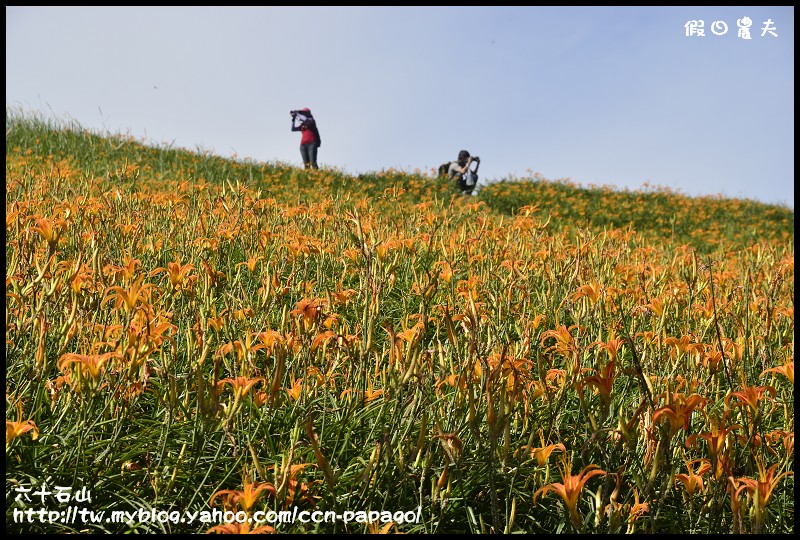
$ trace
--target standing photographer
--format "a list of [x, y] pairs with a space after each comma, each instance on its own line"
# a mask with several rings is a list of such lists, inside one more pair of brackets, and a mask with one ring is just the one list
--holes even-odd
[[[313, 168], [318, 170], [317, 157], [318, 148], [321, 146], [321, 138], [314, 119], [309, 108], [305, 108], [298, 110], [294, 110], [290, 112], [292, 119], [292, 131], [301, 131], [300, 151], [303, 161], [305, 169]], [[300, 122], [299, 126], [294, 124], [296, 120]]]

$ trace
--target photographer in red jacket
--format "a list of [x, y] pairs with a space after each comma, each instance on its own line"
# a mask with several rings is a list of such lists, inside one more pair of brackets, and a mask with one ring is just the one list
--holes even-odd
[[[290, 112], [292, 119], [292, 131], [301, 131], [300, 150], [305, 169], [313, 168], [318, 170], [317, 157], [318, 149], [321, 145], [321, 138], [316, 123], [309, 108], [305, 108], [298, 110], [294, 110]], [[301, 122], [297, 126], [296, 121]]]

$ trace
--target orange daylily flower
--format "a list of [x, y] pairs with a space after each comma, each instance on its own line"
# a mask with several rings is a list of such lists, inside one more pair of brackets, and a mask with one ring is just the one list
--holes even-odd
[[287, 393], [292, 399], [296, 401], [299, 399], [302, 392], [303, 384], [303, 378], [296, 378], [290, 389], [287, 389]]
[[548, 370], [545, 376], [545, 383], [550, 383], [555, 380], [558, 386], [549, 385], [551, 388], [558, 389], [563, 387], [566, 381], [567, 374], [565, 370], [561, 369], [553, 368]]
[[163, 272], [167, 273], [168, 278], [171, 285], [175, 290], [180, 290], [191, 284], [197, 277], [189, 274], [195, 268], [191, 263], [181, 264], [180, 259], [168, 263], [166, 268], [162, 267], [157, 268], [150, 273], [151, 277]]
[[87, 290], [92, 285], [93, 281], [89, 268], [86, 264], [82, 264], [77, 271], [68, 278], [69, 287], [75, 294], [79, 293], [83, 290]]
[[109, 276], [114, 283], [120, 280], [120, 279], [129, 280], [135, 275], [137, 268], [141, 266], [141, 261], [136, 258], [132, 258], [128, 255], [125, 255], [123, 265], [115, 265], [111, 264], [107, 265], [103, 268], [103, 274]]
[[711, 458], [714, 470], [714, 478], [718, 480], [730, 473], [731, 461], [728, 455], [729, 446], [728, 435], [736, 429], [742, 429], [739, 424], [727, 425], [724, 418], [718, 425], [713, 425], [711, 431], [697, 434], [690, 435], [686, 441], [686, 447], [695, 446], [698, 437], [706, 440], [708, 447], [708, 452]]
[[346, 249], [342, 253], [344, 256], [353, 261], [356, 261], [362, 254], [361, 250], [351, 247]]
[[240, 360], [246, 360], [252, 364], [254, 354], [258, 351], [267, 348], [266, 344], [254, 342], [254, 338], [258, 338], [258, 334], [254, 333], [245, 336], [244, 340], [236, 340], [233, 342], [228, 342], [220, 346], [214, 354], [218, 357], [223, 357], [235, 352], [237, 356]]
[[530, 455], [532, 459], [535, 458], [539, 467], [545, 467], [550, 456], [555, 450], [559, 450], [562, 452], [566, 452], [565, 444], [557, 443], [548, 445], [544, 445], [543, 436], [542, 438], [543, 447], [533, 448], [530, 449]]
[[593, 282], [582, 286], [571, 296], [572, 300], [577, 300], [583, 297], [587, 297], [593, 305], [602, 297], [603, 289], [601, 285]]
[[330, 293], [333, 299], [335, 304], [346, 304], [351, 298], [358, 293], [353, 289], [344, 289], [346, 290], [335, 291]]
[[757, 415], [759, 411], [758, 406], [765, 393], [770, 393], [773, 399], [776, 395], [776, 389], [771, 386], [744, 386], [741, 391], [731, 393], [724, 399], [727, 407], [733, 397], [736, 401], [732, 407], [744, 406], [748, 407], [753, 414]]
[[275, 330], [266, 330], [256, 334], [256, 336], [264, 346], [267, 352], [270, 353], [274, 352], [276, 345], [281, 345], [285, 343], [285, 337]]
[[228, 318], [226, 315], [228, 310], [224, 309], [218, 316], [216, 313], [216, 309], [212, 310], [213, 315], [209, 314], [206, 319], [209, 327], [213, 329], [218, 333], [228, 322]]
[[725, 357], [722, 351], [716, 346], [708, 345], [710, 346], [704, 346], [700, 349], [701, 355], [701, 361], [704, 366], [708, 366], [713, 370], [717, 370], [724, 361]]
[[737, 429], [743, 427], [737, 424], [731, 425], [726, 425], [724, 419], [719, 426], [714, 425], [711, 431], [692, 435], [686, 439], [686, 443], [687, 447], [693, 445], [698, 437], [705, 439], [708, 445], [711, 456], [715, 457], [722, 453], [726, 445], [728, 434]]
[[253, 316], [253, 312], [252, 308], [246, 307], [245, 308], [232, 311], [232, 318], [237, 321], [242, 321], [251, 320]]
[[319, 298], [307, 298], [297, 302], [295, 309], [291, 310], [290, 314], [294, 316], [300, 316], [301, 318], [304, 330], [308, 330], [320, 319], [325, 301]]
[[242, 490], [222, 490], [215, 493], [209, 501], [209, 506], [213, 505], [213, 501], [218, 497], [224, 497], [223, 507], [230, 509], [237, 505], [246, 512], [250, 512], [256, 502], [264, 491], [270, 492], [275, 496], [276, 490], [272, 484], [268, 483], [251, 482], [245, 481]]
[[402, 331], [396, 333], [396, 337], [401, 339], [409, 344], [413, 344], [421, 334], [424, 328], [422, 323], [418, 322], [412, 327]]
[[615, 378], [614, 370], [616, 361], [612, 360], [604, 366], [599, 374], [584, 378], [581, 382], [595, 388], [599, 393], [604, 403], [610, 403], [610, 396]]
[[693, 342], [693, 336], [689, 335], [682, 335], [681, 338], [670, 337], [664, 338], [664, 343], [675, 348], [670, 351], [671, 356], [678, 354], [698, 352], [702, 352], [703, 348], [702, 344]]
[[641, 502], [640, 504], [638, 490], [634, 489], [634, 503], [631, 508], [629, 512], [629, 516], [628, 521], [629, 525], [628, 532], [629, 534], [633, 532], [632, 528], [634, 523], [645, 513], [649, 512], [649, 506], [647, 502]]
[[458, 280], [456, 288], [456, 294], [462, 297], [466, 300], [471, 300], [476, 301], [479, 297], [479, 288], [482, 284], [483, 280], [476, 274], [472, 274], [466, 279]]
[[737, 359], [735, 360], [741, 361], [743, 352], [743, 346], [730, 339], [723, 337], [722, 339], [724, 350], [728, 358]]
[[259, 335], [255, 333], [246, 334], [244, 341], [240, 340], [234, 341], [233, 345], [240, 359], [247, 359], [248, 361], [252, 361], [253, 355], [258, 351], [267, 347], [262, 343], [256, 343], [255, 340]]
[[786, 377], [793, 386], [794, 382], [794, 361], [788, 361], [782, 366], [764, 370], [760, 375], [761, 376], [767, 373], [774, 372], [782, 375]]
[[606, 341], [597, 341], [590, 346], [598, 345], [600, 349], [606, 350], [607, 353], [611, 360], [615, 360], [618, 354], [620, 349], [626, 342], [622, 339], [617, 339], [616, 334], [613, 330]]
[[[167, 321], [151, 320], [146, 317], [138, 317], [133, 320], [129, 326], [126, 341], [124, 345], [124, 356], [130, 359], [132, 367], [144, 360], [151, 354], [155, 352], [161, 347], [165, 340], [172, 340], [172, 338], [166, 334], [174, 330], [177, 326]], [[169, 317], [171, 316], [168, 312], [165, 316]]]
[[636, 338], [641, 340], [643, 346], [649, 346], [656, 342], [657, 338], [652, 331], [642, 331], [644, 332], [639, 332], [635, 334]]
[[616, 486], [610, 497], [610, 503], [606, 505], [605, 512], [610, 518], [612, 523], [619, 523], [618, 519], [627, 511], [628, 534], [635, 532], [635, 523], [641, 518], [643, 514], [649, 511], [649, 506], [647, 502], [640, 502], [638, 490], [634, 487], [633, 489], [634, 497], [634, 505], [629, 505], [618, 502], [620, 490], [622, 486], [622, 475], [620, 472], [611, 474], [615, 479]]
[[[676, 486], [678, 482], [682, 482], [689, 496], [693, 497], [696, 492], [703, 492], [704, 488], [703, 475], [712, 469], [711, 463], [707, 459], [703, 458], [690, 461], [685, 461], [688, 472], [688, 474], [675, 474], [675, 480]], [[699, 467], [695, 470], [692, 465], [699, 462]]]
[[375, 251], [379, 259], [384, 259], [387, 254], [391, 251], [396, 249], [403, 245], [400, 241], [394, 238], [390, 238], [377, 244], [375, 247]]
[[105, 364], [113, 358], [122, 358], [122, 353], [118, 351], [113, 351], [102, 354], [86, 355], [72, 353], [68, 353], [61, 356], [57, 364], [59, 370], [64, 371], [71, 364], [79, 364], [83, 374], [87, 374], [92, 380], [96, 381], [104, 370]]
[[155, 286], [150, 283], [142, 284], [145, 275], [141, 275], [127, 290], [120, 286], [113, 286], [108, 289], [108, 293], [101, 306], [111, 300], [115, 300], [115, 309], [119, 309], [123, 305], [126, 311], [133, 311], [136, 306], [139, 302], [144, 300], [145, 294], [148, 290]]
[[368, 388], [364, 392], [364, 403], [367, 404], [373, 401], [382, 395], [383, 395], [384, 391], [383, 389], [379, 389], [375, 390], [372, 388], [372, 384], [370, 383]]
[[[314, 504], [319, 497], [309, 494], [309, 483], [301, 482], [297, 479], [297, 475], [306, 468], [316, 466], [312, 463], [305, 463], [303, 464], [293, 464], [283, 470], [280, 487], [278, 490], [278, 496], [285, 491], [285, 495], [282, 504], [282, 508], [287, 508], [299, 500], [307, 500]], [[278, 463], [274, 463], [274, 467], [276, 478], [279, 476]]]
[[235, 397], [239, 398], [247, 395], [254, 385], [260, 382], [265, 382], [264, 377], [256, 377], [248, 380], [245, 376], [240, 376], [235, 378], [229, 378], [223, 379], [217, 382], [217, 388], [220, 389], [226, 384], [230, 384], [234, 391]]
[[776, 309], [776, 314], [781, 317], [785, 317], [789, 319], [793, 324], [794, 320], [794, 311], [792, 306], [788, 306]]
[[743, 478], [737, 478], [736, 481], [739, 485], [733, 495], [738, 500], [739, 493], [744, 490], [747, 494], [750, 500], [754, 511], [755, 531], [758, 532], [763, 522], [764, 515], [763, 512], [780, 480], [784, 477], [789, 475], [793, 475], [793, 471], [785, 471], [777, 475], [776, 472], [780, 464], [774, 464], [766, 470], [761, 459], [757, 458], [756, 460], [759, 471], [759, 479]]
[[528, 403], [534, 401], [543, 396], [546, 400], [546, 392], [545, 383], [539, 380], [534, 379], [526, 384], [523, 396], [526, 406], [526, 410], [527, 412]]
[[548, 351], [553, 350], [565, 356], [575, 353], [577, 353], [577, 347], [574, 338], [569, 331], [577, 327], [573, 326], [568, 329], [565, 325], [561, 325], [558, 329], [550, 330], [543, 333], [541, 337], [542, 346], [547, 338], [552, 338], [556, 340], [556, 343], [546, 349]]
[[708, 399], [697, 394], [693, 394], [687, 397], [679, 393], [672, 394], [673, 403], [660, 408], [655, 411], [653, 415], [653, 424], [657, 423], [661, 418], [667, 418], [670, 424], [670, 438], [676, 434], [680, 429], [688, 430], [692, 414], [696, 408], [703, 407], [708, 403]]
[[433, 269], [440, 268], [439, 272], [438, 277], [449, 283], [451, 281], [453, 273], [450, 264], [446, 261], [442, 261], [440, 260], [433, 264]]
[[317, 335], [312, 342], [311, 347], [310, 346], [311, 351], [316, 351], [321, 345], [326, 343], [333, 339], [338, 337], [338, 333], [328, 330]]
[[[450, 460], [454, 462], [457, 461], [463, 449], [463, 443], [456, 433], [442, 433], [432, 436], [435, 438], [439, 439], [443, 449]], [[438, 424], [437, 425], [437, 429], [439, 429]]]
[[246, 262], [238, 263], [237, 267], [238, 266], [245, 266], [252, 273], [254, 273], [257, 265], [258, 261], [263, 259], [263, 256], [252, 255]]
[[553, 483], [546, 485], [539, 489], [534, 493], [533, 499], [534, 505], [539, 495], [546, 496], [548, 492], [555, 491], [563, 500], [568, 509], [572, 523], [576, 530], [580, 530], [582, 521], [577, 508], [580, 494], [588, 480], [595, 476], [608, 474], [603, 470], [599, 469], [596, 465], [592, 464], [585, 467], [576, 475], [571, 474], [571, 463], [568, 458], [565, 458], [563, 464], [563, 471], [562, 477], [563, 483]]
[[567, 328], [564, 324], [558, 328], [544, 332], [541, 337], [541, 343], [544, 347], [545, 340], [549, 338], [555, 339], [556, 343], [545, 349], [546, 352], [553, 351], [567, 359], [572, 359], [571, 371], [574, 373], [580, 371], [579, 350], [578, 346], [571, 332], [574, 328], [580, 330], [579, 325], [574, 325]]
[[445, 377], [444, 377], [438, 381], [435, 386], [436, 393], [441, 393], [441, 387], [446, 384], [458, 389], [462, 392], [466, 390], [466, 377], [462, 375], [451, 374]]
[[227, 279], [226, 274], [213, 268], [209, 262], [205, 259], [201, 257], [201, 263], [205, 271], [209, 281], [209, 285], [212, 287], [218, 287], [221, 283]]
[[777, 445], [778, 443], [782, 443], [787, 454], [791, 454], [793, 450], [794, 435], [793, 431], [775, 430], [764, 435], [769, 445]]
[[644, 312], [648, 311], [653, 313], [658, 316], [662, 316], [665, 308], [664, 302], [663, 302], [658, 298], [653, 298], [651, 302], [642, 306], [641, 307]]
[[15, 421], [6, 420], [6, 451], [7, 451], [12, 440], [28, 432], [31, 432], [31, 440], [37, 440], [39, 433], [39, 431], [34, 421], [30, 419], [22, 421], [22, 404], [18, 402], [16, 403], [17, 413], [17, 420]]
[[537, 330], [542, 323], [546, 322], [546, 316], [542, 314], [537, 314], [533, 319], [533, 320], [528, 322], [527, 324], [533, 328], [533, 330]]
[[380, 521], [371, 521], [367, 523], [367, 527], [370, 534], [388, 534], [393, 526], [397, 530], [397, 525], [394, 521], [390, 521], [384, 524], [381, 524]]
[[385, 391], [382, 389], [373, 390], [371, 382], [368, 387], [365, 391], [358, 390], [354, 388], [348, 388], [341, 392], [340, 398], [345, 396], [349, 394], [357, 394], [362, 396], [365, 405], [370, 403], [382, 395]]
[[36, 221], [36, 225], [31, 230], [40, 234], [47, 243], [51, 253], [54, 251], [66, 223], [63, 219], [55, 219], [52, 222], [46, 218], [41, 218]]

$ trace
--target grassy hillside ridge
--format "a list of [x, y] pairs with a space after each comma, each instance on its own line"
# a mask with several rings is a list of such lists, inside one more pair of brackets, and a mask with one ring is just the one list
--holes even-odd
[[[288, 202], [312, 202], [322, 197], [352, 194], [360, 196], [379, 198], [388, 190], [403, 190], [402, 199], [414, 205], [437, 198], [450, 202], [456, 194], [449, 182], [430, 176], [387, 170], [354, 176], [330, 169], [309, 173], [285, 163], [227, 159], [202, 151], [193, 152], [168, 145], [151, 146], [124, 135], [96, 133], [85, 129], [75, 122], [60, 122], [7, 109], [6, 160], [24, 154], [27, 159], [64, 160], [84, 174], [119, 182], [134, 182], [143, 175], [156, 180], [179, 177], [212, 183], [237, 182], [262, 190], [264, 195]], [[691, 197], [664, 188], [652, 187], [641, 190], [616, 190], [609, 187], [581, 187], [565, 180], [551, 181], [535, 175], [530, 178], [497, 181], [483, 187], [475, 197], [465, 199], [471, 203], [484, 202], [491, 212], [514, 216], [522, 209], [539, 211], [555, 230], [586, 229], [592, 232], [617, 229], [630, 229], [650, 240], [658, 240], [674, 246], [688, 245], [705, 254], [718, 248], [733, 249], [762, 240], [794, 241], [794, 211], [788, 207], [741, 199], [730, 199], [719, 196]]]

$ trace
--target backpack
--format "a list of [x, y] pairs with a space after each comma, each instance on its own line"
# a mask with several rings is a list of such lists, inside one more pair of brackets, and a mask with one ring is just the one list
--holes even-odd
[[321, 137], [319, 131], [317, 127], [316, 122], [313, 122], [312, 127], [312, 129], [315, 135], [318, 142], [318, 147], [321, 147]]
[[449, 169], [450, 166], [452, 162], [448, 161], [449, 162], [444, 163], [438, 167], [438, 175], [440, 176], [444, 176], [448, 175]]
[[473, 188], [477, 183], [478, 179], [478, 175], [475, 171], [469, 170], [464, 176], [464, 181], [465, 185], [469, 188]]

